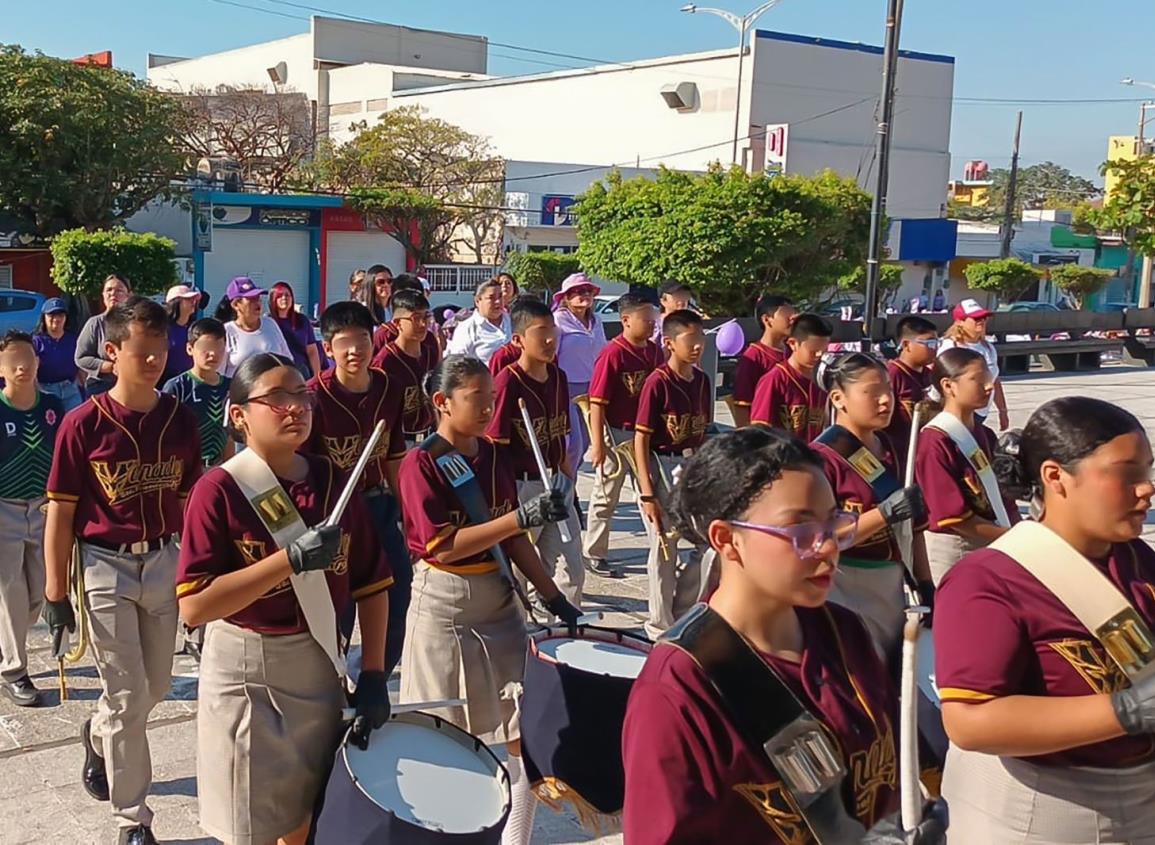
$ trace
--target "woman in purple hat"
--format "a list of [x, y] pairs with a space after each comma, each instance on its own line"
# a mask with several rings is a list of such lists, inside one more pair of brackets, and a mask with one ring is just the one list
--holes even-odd
[[217, 305], [215, 317], [225, 325], [228, 356], [222, 373], [230, 378], [244, 361], [256, 354], [270, 352], [292, 360], [292, 354], [279, 327], [273, 317], [263, 316], [261, 299], [267, 292], [258, 286], [247, 275], [234, 278], [229, 284], [225, 295]]
[[207, 306], [209, 302], [208, 294], [188, 285], [180, 284], [169, 288], [165, 296], [166, 309], [169, 315], [169, 328], [168, 332], [169, 348], [165, 369], [159, 384], [164, 385], [169, 380], [189, 370], [192, 366], [192, 359], [187, 350], [188, 332], [197, 312]]
[[580, 410], [573, 400], [577, 396], [588, 394], [594, 364], [600, 352], [607, 342], [603, 327], [593, 308], [594, 299], [601, 291], [585, 274], [573, 273], [564, 280], [561, 290], [553, 296], [553, 308], [559, 332], [557, 364], [565, 373], [569, 384], [570, 408], [570, 433], [567, 445], [567, 457], [575, 472], [582, 464], [589, 445], [589, 436]]
[[67, 306], [63, 298], [51, 298], [45, 302], [33, 334], [33, 343], [39, 362], [38, 377], [40, 390], [60, 398], [66, 412], [81, 404], [84, 398], [79, 385], [84, 376], [75, 364], [77, 340], [75, 333], [67, 330]]

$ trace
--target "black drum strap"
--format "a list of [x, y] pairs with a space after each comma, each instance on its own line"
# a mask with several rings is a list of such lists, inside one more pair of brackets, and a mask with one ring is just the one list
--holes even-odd
[[794, 806], [777, 808], [806, 825], [821, 845], [841, 845], [860, 841], [866, 834], [864, 826], [848, 813], [842, 797], [842, 785], [846, 775], [845, 764], [822, 724], [813, 717], [781, 678], [725, 620], [705, 604], [700, 604], [676, 623], [659, 642], [679, 648], [692, 657], [708, 677], [737, 729], [756, 753], [768, 759], [782, 779]]
[[[430, 454], [443, 477], [450, 484], [471, 525], [479, 525], [491, 521], [491, 511], [471, 465], [463, 455], [455, 450], [451, 444], [437, 433], [433, 433], [418, 444], [417, 448]], [[508, 557], [498, 543], [490, 549], [501, 574], [527, 610], [530, 604], [515, 575]]]
[[881, 502], [902, 487], [901, 482], [893, 472], [884, 464], [852, 433], [840, 425], [831, 425], [816, 438], [816, 442], [822, 443], [844, 458], [854, 471], [870, 485], [878, 501]]

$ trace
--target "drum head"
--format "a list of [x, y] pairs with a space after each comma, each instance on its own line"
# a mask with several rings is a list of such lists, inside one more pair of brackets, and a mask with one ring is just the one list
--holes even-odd
[[588, 628], [580, 629], [578, 638], [570, 637], [566, 629], [552, 629], [544, 636], [535, 639], [534, 646], [538, 655], [547, 659], [588, 673], [635, 680], [640, 673], [650, 650], [650, 644], [643, 640], [628, 637], [617, 632]]
[[430, 830], [451, 834], [468, 834], [491, 828], [502, 820], [510, 801], [507, 783], [498, 761], [484, 744], [441, 720], [423, 713], [408, 713], [395, 716], [384, 726], [371, 734], [368, 750], [362, 751], [348, 743], [344, 744], [344, 757], [351, 777], [368, 798], [403, 821]]

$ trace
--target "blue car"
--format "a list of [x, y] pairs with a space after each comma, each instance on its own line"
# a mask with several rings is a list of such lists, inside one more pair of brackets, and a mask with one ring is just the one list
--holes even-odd
[[0, 334], [11, 330], [15, 330], [32, 333], [40, 316], [41, 309], [47, 297], [39, 293], [14, 289], [12, 290], [0, 290]]

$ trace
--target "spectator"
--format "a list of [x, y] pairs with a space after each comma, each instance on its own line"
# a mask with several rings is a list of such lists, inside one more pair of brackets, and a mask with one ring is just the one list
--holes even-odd
[[513, 301], [519, 294], [519, 287], [513, 275], [507, 271], [502, 271], [495, 276], [501, 286], [502, 306], [507, 313], [509, 312]]
[[994, 343], [987, 339], [987, 320], [993, 312], [981, 306], [973, 299], [965, 299], [953, 308], [954, 323], [944, 332], [939, 348], [939, 355], [949, 349], [959, 347], [971, 349], [982, 355], [990, 372], [994, 385], [991, 399], [986, 408], [975, 415], [978, 422], [984, 422], [993, 409], [998, 411], [999, 431], [1009, 428], [1009, 418], [1003, 386], [999, 377], [998, 355]]
[[292, 359], [292, 354], [278, 325], [271, 317], [262, 316], [261, 298], [267, 291], [258, 287], [249, 277], [241, 276], [233, 279], [229, 284], [225, 295], [218, 304], [215, 317], [225, 325], [227, 353], [223, 374], [231, 378], [241, 364], [251, 356], [264, 352], [270, 352]]
[[653, 340], [662, 349], [662, 327], [664, 318], [675, 311], [692, 309], [692, 289], [687, 285], [671, 279], [662, 283], [658, 289], [658, 302], [660, 313], [655, 328]]
[[84, 376], [75, 363], [77, 338], [73, 332], [66, 330], [67, 306], [62, 298], [51, 298], [44, 303], [41, 314], [33, 333], [33, 345], [39, 362], [38, 377], [40, 390], [60, 398], [65, 412], [79, 405], [84, 399], [79, 385]]
[[367, 304], [373, 316], [376, 325], [390, 322], [392, 318], [392, 310], [389, 304], [392, 295], [393, 283], [393, 274], [389, 268], [380, 264], [374, 264], [367, 270], [367, 279], [371, 280], [372, 288], [366, 291]]
[[359, 302], [363, 304], [367, 304], [366, 285], [366, 281], [367, 273], [365, 269], [359, 268], [351, 273], [349, 280], [349, 300]]
[[580, 468], [589, 445], [589, 435], [580, 410], [573, 400], [580, 395], [588, 395], [594, 363], [607, 342], [603, 327], [593, 308], [594, 299], [601, 291], [585, 274], [578, 272], [565, 279], [560, 290], [553, 298], [554, 319], [559, 330], [557, 364], [568, 378], [570, 431], [567, 443], [567, 454], [569, 465], [575, 472]]
[[498, 279], [492, 278], [479, 285], [475, 293], [475, 309], [469, 317], [457, 325], [447, 346], [446, 354], [462, 354], [478, 358], [486, 364], [496, 351], [511, 340], [510, 315], [504, 311], [502, 303], [501, 284]]
[[294, 364], [306, 380], [321, 372], [320, 356], [312, 323], [296, 309], [293, 289], [287, 282], [279, 281], [271, 287], [269, 303], [269, 314], [276, 323], [290, 350]]
[[191, 368], [192, 359], [187, 350], [189, 328], [198, 310], [207, 306], [209, 302], [208, 294], [186, 285], [182, 284], [170, 287], [165, 296], [166, 308], [169, 315], [169, 329], [168, 333], [169, 347], [165, 369], [159, 384], [164, 385], [171, 379]]
[[77, 339], [75, 363], [86, 376], [85, 387], [88, 394], [93, 395], [107, 391], [116, 381], [113, 362], [105, 357], [105, 320], [109, 309], [127, 301], [131, 293], [131, 285], [127, 279], [117, 274], [111, 274], [103, 282], [101, 294], [104, 311], [91, 317], [82, 328]]

